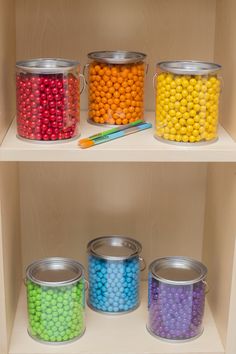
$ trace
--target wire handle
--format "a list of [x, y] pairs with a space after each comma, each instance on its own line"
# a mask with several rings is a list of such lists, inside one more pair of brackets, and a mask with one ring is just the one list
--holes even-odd
[[221, 94], [224, 88], [224, 81], [223, 76], [219, 75], [218, 78], [220, 82], [220, 92]]
[[85, 291], [89, 290], [89, 282], [86, 278], [84, 279], [85, 285]]
[[146, 264], [145, 260], [141, 257], [139, 257], [140, 266], [140, 270], [143, 271], [146, 269]]
[[202, 282], [205, 286], [206, 287], [205, 291], [205, 295], [209, 293], [210, 289], [209, 290], [209, 286], [207, 282], [203, 280]]
[[155, 92], [156, 90], [157, 87], [156, 86], [156, 78], [158, 74], [156, 73], [155, 73], [152, 80], [153, 80], [153, 87]]
[[85, 78], [83, 74], [79, 74], [80, 80], [80, 82], [81, 80], [83, 84], [82, 85], [82, 89], [80, 91], [80, 95], [84, 90], [85, 88], [87, 83]]
[[83, 70], [83, 74], [85, 81], [86, 85], [88, 85], [88, 78], [87, 80], [88, 74], [88, 69], [90, 65], [89, 63], [88, 63], [84, 65]]

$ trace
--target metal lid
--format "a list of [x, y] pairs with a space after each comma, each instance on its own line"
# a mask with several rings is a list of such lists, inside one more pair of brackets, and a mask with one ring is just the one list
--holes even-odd
[[63, 73], [78, 66], [80, 62], [76, 61], [68, 60], [64, 59], [48, 58], [38, 58], [40, 59], [35, 59], [23, 61], [20, 61], [16, 62], [16, 68], [27, 71], [27, 72], [43, 74]]
[[134, 257], [140, 254], [142, 248], [141, 244], [137, 241], [131, 238], [120, 236], [103, 236], [105, 237], [100, 237], [93, 240], [88, 243], [87, 248], [88, 253], [99, 258], [111, 260], [123, 260]]
[[162, 70], [167, 71], [171, 73], [178, 74], [199, 75], [205, 75], [219, 71], [221, 69], [221, 65], [213, 63], [197, 61], [166, 61], [164, 62], [160, 62], [157, 64]]
[[207, 273], [207, 268], [201, 262], [185, 257], [164, 257], [166, 258], [161, 258], [154, 261], [149, 265], [149, 270], [152, 274], [154, 278], [164, 283], [175, 285], [184, 285], [197, 283], [205, 278]]
[[83, 266], [78, 262], [74, 260], [65, 258], [55, 257], [47, 258], [40, 260], [34, 262], [27, 267], [26, 272], [26, 277], [32, 281], [37, 284], [53, 287], [68, 285], [78, 282], [83, 275]]
[[88, 53], [88, 58], [95, 60], [102, 63], [118, 64], [122, 64], [135, 63], [141, 61], [142, 61], [146, 58], [146, 54], [138, 52], [120, 51], [94, 51], [96, 52], [92, 52]]

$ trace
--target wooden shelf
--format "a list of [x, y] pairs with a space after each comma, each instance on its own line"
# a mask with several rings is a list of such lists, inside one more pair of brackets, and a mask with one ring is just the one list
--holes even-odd
[[[20, 140], [16, 137], [16, 122], [13, 121], [0, 148], [0, 161], [89, 161], [94, 162], [99, 161], [148, 162], [172, 162], [236, 162], [236, 144], [227, 132], [220, 126], [219, 129], [219, 138], [216, 142], [199, 146], [186, 146], [167, 143], [156, 140], [153, 136], [154, 132], [154, 128], [135, 134], [87, 149], [82, 149], [77, 146], [77, 140], [65, 143], [41, 143], [27, 142]], [[85, 137], [109, 128], [105, 127], [101, 127], [89, 124], [86, 120], [87, 115], [85, 111], [81, 113], [81, 129], [82, 133], [81, 137]], [[155, 114], [152, 112], [147, 112], [145, 116], [146, 120], [153, 123]]]
[[208, 305], [206, 305], [206, 310], [204, 324], [205, 329], [202, 335], [197, 339], [184, 343], [169, 343], [155, 338], [150, 335], [145, 328], [147, 319], [147, 285], [145, 281], [142, 284], [142, 299], [141, 306], [135, 311], [129, 314], [116, 316], [103, 315], [86, 308], [87, 317], [86, 322], [87, 329], [83, 337], [71, 344], [61, 345], [44, 345], [30, 338], [27, 332], [27, 317], [25, 288], [23, 284], [19, 299], [11, 341], [9, 353], [14, 354], [103, 354], [107, 353], [118, 354], [142, 354], [146, 353], [151, 354], [194, 354], [223, 354], [224, 350], [219, 337], [214, 320]]

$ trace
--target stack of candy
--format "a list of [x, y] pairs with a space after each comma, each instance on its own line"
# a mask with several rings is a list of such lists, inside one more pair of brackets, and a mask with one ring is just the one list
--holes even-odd
[[158, 65], [158, 69], [163, 70], [157, 75], [156, 112], [156, 137], [166, 140], [178, 142], [191, 143], [195, 143], [205, 141], [212, 141], [217, 138], [218, 114], [219, 108], [220, 86], [220, 80], [217, 73], [220, 69], [219, 65], [207, 63], [195, 62], [163, 62]]
[[130, 311], [139, 306], [139, 276], [140, 270], [139, 259], [136, 257], [132, 259], [128, 259], [123, 261], [109, 261], [90, 256], [89, 259], [89, 281], [90, 285], [89, 298], [89, 304], [93, 309], [104, 312], [114, 313]]
[[[41, 141], [52, 141], [69, 139], [74, 137], [78, 134], [77, 127], [79, 119], [79, 80], [77, 76], [78, 64], [74, 64], [70, 62], [65, 62], [68, 66], [73, 64], [73, 68], [63, 72], [60, 67], [60, 60], [39, 59], [34, 61], [18, 62], [17, 65], [16, 86], [17, 104], [17, 128], [18, 136], [27, 139]], [[51, 73], [47, 73], [50, 69], [51, 64]], [[48, 65], [45, 70], [44, 65]]]
[[109, 124], [124, 125], [143, 118], [144, 112], [144, 91], [145, 65], [143, 61], [147, 55], [142, 53], [130, 52], [116, 52], [92, 52], [87, 55], [93, 60], [89, 65], [89, 117], [92, 122], [100, 124]]
[[155, 279], [150, 277], [149, 280], [149, 290], [150, 294], [149, 299], [149, 322], [148, 326], [150, 331], [155, 335], [165, 339], [176, 340], [184, 340], [196, 337], [201, 334], [203, 329], [202, 322], [204, 310], [205, 296], [205, 284], [201, 282], [191, 285], [171, 285], [162, 283]]
[[62, 287], [51, 287], [41, 286], [30, 281], [27, 281], [27, 297], [28, 303], [29, 325], [28, 331], [31, 336], [39, 340], [50, 342], [66, 342], [81, 336], [85, 330], [84, 307], [84, 283], [81, 281], [73, 285]]
[[65, 258], [48, 258], [36, 261], [29, 265], [26, 271], [27, 305], [28, 309], [28, 332], [30, 336], [40, 342], [55, 343], [62, 343], [71, 341], [82, 336], [85, 330], [85, 301], [84, 270], [79, 262]]
[[151, 263], [149, 267], [148, 309], [148, 323], [147, 327], [150, 333], [157, 337], [168, 340], [188, 340], [192, 338], [197, 337], [203, 332], [203, 319], [205, 300], [205, 292], [206, 284], [205, 280], [207, 272], [207, 268], [200, 262], [184, 257], [166, 257], [155, 260]]
[[89, 242], [87, 249], [89, 256], [89, 294], [88, 303], [90, 307], [96, 311], [113, 314], [123, 313], [131, 311], [137, 308], [139, 304], [140, 276], [140, 259], [139, 255], [142, 249], [140, 244], [131, 238], [118, 236], [108, 236], [95, 239]]

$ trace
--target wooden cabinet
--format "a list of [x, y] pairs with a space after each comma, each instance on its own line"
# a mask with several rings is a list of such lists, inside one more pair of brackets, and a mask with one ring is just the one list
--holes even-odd
[[[166, 353], [207, 354], [236, 354], [234, 327], [236, 320], [236, 255], [235, 251], [236, 209], [236, 109], [235, 104], [236, 68], [236, 25], [234, 19], [236, 4], [234, 0], [68, 0], [15, 0], [0, 0], [0, 136], [2, 142], [0, 151], [0, 354], [88, 353], [95, 354], [111, 353], [116, 354]], [[155, 140], [150, 130], [87, 150], [80, 150], [75, 141], [63, 144], [47, 145], [22, 142], [15, 137], [15, 100], [14, 73], [16, 60], [38, 57], [61, 57], [81, 60], [81, 68], [87, 62], [86, 53], [95, 50], [113, 50], [117, 49], [147, 52], [149, 67], [147, 76], [145, 102], [148, 120], [154, 121], [155, 96], [152, 81], [157, 61], [169, 59], [192, 59], [218, 62], [222, 64], [223, 86], [221, 108], [221, 123], [218, 142], [209, 145], [185, 147], [161, 143]], [[57, 346], [42, 345], [32, 340], [27, 333], [27, 316], [24, 284], [25, 268], [32, 260], [49, 256], [64, 256], [78, 259], [86, 266], [86, 244], [92, 238], [108, 234], [121, 234], [137, 238], [143, 245], [143, 256], [147, 263], [158, 257], [168, 255], [182, 255], [199, 259], [207, 265], [209, 286], [203, 335], [197, 339], [186, 343], [173, 344], [157, 340], [148, 334], [145, 327], [147, 318], [147, 270], [143, 272], [142, 303], [139, 309], [129, 315], [116, 317], [103, 316], [87, 309], [87, 330], [81, 339], [69, 345]], [[84, 137], [100, 129], [86, 123], [87, 96], [86, 90], [81, 97], [81, 129]]]

